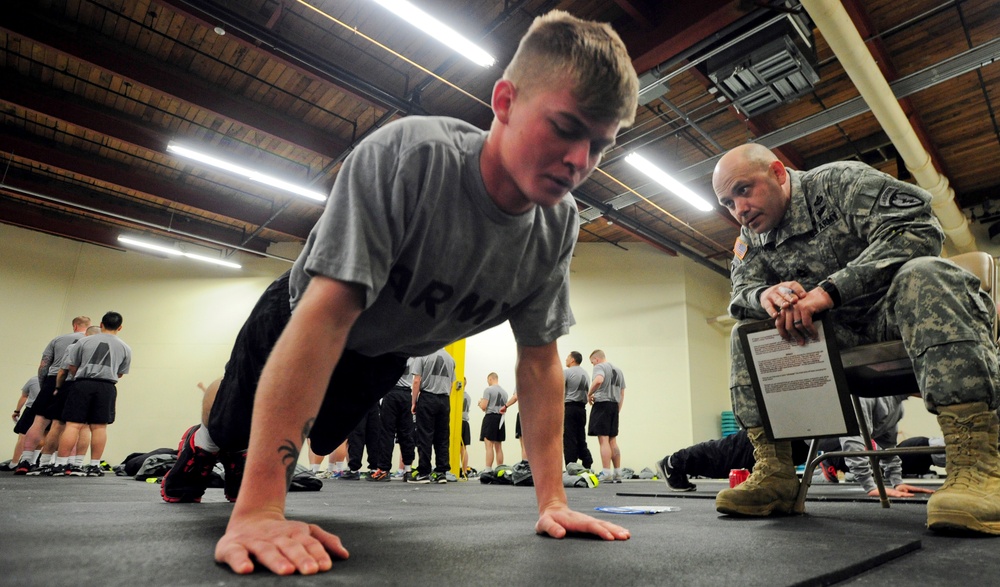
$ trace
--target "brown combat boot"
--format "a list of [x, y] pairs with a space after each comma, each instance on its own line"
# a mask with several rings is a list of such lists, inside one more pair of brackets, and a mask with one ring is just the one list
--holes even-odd
[[718, 512], [729, 515], [746, 516], [768, 516], [774, 514], [792, 514], [799, 487], [799, 482], [792, 458], [791, 443], [787, 441], [769, 441], [763, 427], [747, 428], [748, 436], [754, 447], [755, 464], [752, 473], [746, 481], [735, 488], [722, 490], [716, 497], [716, 507]]
[[939, 406], [938, 421], [945, 438], [947, 480], [940, 489], [930, 497], [927, 507], [927, 525], [930, 530], [942, 532], [975, 532], [989, 534], [1000, 534], [1000, 456], [998, 452], [998, 418], [996, 412], [990, 410], [985, 402]]

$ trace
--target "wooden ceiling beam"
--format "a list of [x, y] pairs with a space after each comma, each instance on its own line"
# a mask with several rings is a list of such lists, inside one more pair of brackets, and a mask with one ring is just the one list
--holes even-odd
[[256, 238], [242, 245], [246, 235], [243, 230], [208, 221], [204, 218], [176, 213], [173, 209], [153, 207], [137, 200], [128, 201], [123, 198], [118, 198], [81, 186], [75, 186], [58, 178], [44, 176], [19, 167], [11, 167], [6, 173], [0, 190], [7, 187], [20, 198], [38, 202], [40, 206], [64, 206], [79, 209], [81, 215], [105, 216], [112, 223], [134, 226], [137, 230], [155, 232], [176, 237], [180, 231], [197, 239], [225, 246], [239, 247], [260, 253], [266, 253], [269, 242], [263, 239]]
[[[346, 94], [376, 109], [393, 109], [408, 114], [427, 114], [418, 104], [395, 95], [348, 71], [333, 60], [327, 59], [315, 51], [297, 47], [273, 33], [271, 22], [276, 17], [274, 12], [266, 23], [260, 24], [244, 19], [232, 11], [212, 2], [196, 2], [189, 0], [156, 0], [155, 3], [211, 29], [221, 22], [227, 25], [227, 37], [234, 39], [244, 48], [267, 55], [269, 60], [307, 76], [318, 78], [333, 85]], [[274, 26], [280, 29], [280, 14]]]
[[[899, 74], [893, 62], [892, 56], [871, 20], [863, 3], [859, 0], [843, 0], [844, 7], [863, 39], [869, 39], [865, 43], [887, 82], [891, 83], [899, 79]], [[930, 136], [925, 125], [911, 100], [907, 97], [898, 100], [918, 139], [930, 156], [932, 163], [938, 171], [947, 177], [948, 173], [942, 158]]]
[[119, 250], [124, 250], [117, 241], [118, 231], [107, 225], [90, 219], [77, 217], [48, 208], [35, 207], [8, 197], [0, 197], [0, 223], [2, 223], [73, 240], [107, 247]]
[[108, 41], [108, 37], [77, 27], [71, 31], [37, 13], [32, 14], [26, 6], [31, 4], [16, 3], [0, 17], [0, 29], [10, 35], [26, 39], [120, 77], [136, 85], [146, 87], [247, 127], [331, 159], [337, 157], [350, 146], [328, 132], [320, 131], [298, 120], [278, 114], [272, 110], [228, 92], [181, 69], [153, 59], [132, 48]]
[[653, 18], [653, 11], [651, 10], [648, 2], [644, 0], [615, 0], [615, 3], [633, 20], [643, 29], [653, 29], [655, 25]]
[[[164, 154], [170, 137], [126, 114], [78, 100], [71, 94], [51, 89], [33, 81], [24, 79], [5, 71], [0, 71], [0, 103], [6, 102], [55, 120], [113, 138], [129, 145], [160, 155]], [[203, 197], [196, 200], [190, 199], [184, 202], [177, 200], [178, 193], [173, 186], [168, 192], [151, 193], [148, 188], [140, 190], [157, 198], [196, 208], [208, 214], [228, 215], [238, 211], [231, 207], [205, 209], [210, 200]], [[233, 219], [250, 224], [258, 224], [259, 218], [250, 219], [242, 215]], [[294, 236], [299, 239], [302, 226], [296, 226]], [[103, 199], [110, 202], [113, 198], [106, 196]]]
[[[0, 143], [5, 151], [17, 157], [82, 176], [194, 208], [212, 214], [231, 218], [255, 227], [260, 226], [270, 219], [274, 206], [266, 206], [263, 198], [257, 205], [249, 205], [246, 197], [239, 200], [187, 186], [173, 178], [166, 177], [115, 163], [100, 160], [90, 154], [64, 149], [55, 144], [27, 138], [0, 129]], [[307, 237], [316, 219], [293, 219], [286, 216], [277, 216], [268, 225], [268, 229], [303, 240]]]
[[740, 0], [701, 0], [696, 2], [658, 2], [652, 18], [655, 25], [651, 30], [640, 26], [624, 27], [620, 32], [627, 47], [636, 71], [641, 74], [679, 55], [686, 50], [747, 15], [746, 11], [740, 8]]
[[89, 130], [99, 135], [105, 135], [156, 154], [165, 154], [167, 145], [173, 137], [125, 113], [84, 101], [77, 96], [17, 75], [9, 70], [0, 70], [0, 100], [58, 121]]

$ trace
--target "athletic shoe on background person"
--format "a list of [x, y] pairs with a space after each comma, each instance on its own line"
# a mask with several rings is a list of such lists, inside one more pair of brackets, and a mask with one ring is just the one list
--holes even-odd
[[247, 451], [233, 452], [220, 452], [219, 459], [222, 462], [224, 471], [224, 490], [227, 500], [231, 502], [235, 502], [239, 492], [243, 477], [245, 467]]
[[44, 465], [32, 465], [29, 469], [26, 474], [28, 476], [51, 476], [52, 474], [53, 465], [49, 464]]
[[380, 469], [375, 470], [370, 472], [366, 478], [367, 481], [378, 482], [387, 482], [391, 480], [387, 472]]
[[163, 478], [161, 484], [161, 496], [164, 501], [171, 503], [185, 503], [190, 502], [199, 503], [210, 481], [209, 476], [217, 460], [217, 455], [195, 446], [194, 441], [195, 432], [199, 429], [201, 425], [195, 425], [188, 429], [183, 436], [178, 449], [178, 460], [167, 474]]
[[657, 474], [667, 485], [672, 491], [681, 492], [696, 491], [696, 485], [691, 483], [682, 469], [672, 468], [669, 455], [656, 463]]
[[53, 465], [50, 470], [49, 475], [52, 476], [67, 476], [71, 475], [71, 467], [68, 463], [63, 465]]

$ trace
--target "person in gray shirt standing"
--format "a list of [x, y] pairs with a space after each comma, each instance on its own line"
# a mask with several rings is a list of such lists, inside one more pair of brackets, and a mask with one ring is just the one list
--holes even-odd
[[588, 375], [582, 365], [582, 354], [576, 351], [571, 351], [565, 361], [566, 367], [564, 371], [565, 387], [563, 444], [564, 448], [564, 459], [566, 464], [581, 461], [582, 466], [588, 470], [593, 466], [593, 458], [587, 445], [586, 434], [586, 409], [590, 380]]
[[23, 451], [25, 433], [29, 430], [34, 420], [34, 411], [32, 407], [40, 389], [37, 375], [32, 375], [22, 387], [17, 405], [12, 414], [12, 419], [15, 423], [14, 432], [18, 438], [16, 442], [13, 457], [9, 464], [8, 468], [0, 470], [15, 471]]
[[66, 427], [60, 441], [53, 471], [54, 476], [69, 470], [68, 458], [76, 445], [82, 428], [89, 424], [91, 432], [91, 464], [84, 468], [86, 476], [103, 476], [99, 465], [107, 440], [107, 426], [115, 421], [116, 385], [119, 379], [129, 372], [132, 354], [130, 347], [118, 337], [124, 321], [120, 313], [111, 311], [103, 315], [101, 323], [101, 333], [81, 339], [70, 351], [68, 369], [74, 378], [73, 392], [67, 399], [63, 414]]
[[[415, 358], [411, 370], [413, 376], [412, 391], [412, 411], [416, 416], [417, 434], [418, 472], [411, 482], [420, 483], [447, 483], [446, 474], [449, 469], [450, 413], [450, 395], [455, 379], [455, 361], [443, 348], [430, 355]], [[433, 473], [431, 469], [431, 457], [432, 447], [435, 458]]]
[[392, 458], [394, 442], [398, 442], [400, 449], [400, 455], [403, 466], [403, 480], [408, 482], [414, 455], [414, 432], [412, 408], [412, 387], [413, 377], [412, 373], [413, 359], [409, 358], [405, 373], [401, 375], [395, 386], [383, 397], [380, 410], [381, 424], [381, 433], [379, 443], [378, 472], [388, 472], [392, 470]]
[[57, 363], [69, 346], [83, 337], [86, 330], [91, 324], [91, 319], [86, 316], [78, 316], [72, 320], [73, 332], [55, 337], [48, 344], [44, 350], [38, 369], [38, 375], [40, 390], [34, 402], [34, 420], [25, 435], [23, 453], [14, 474], [26, 475], [33, 466], [35, 473], [51, 463], [44, 460], [35, 466], [34, 460], [45, 439], [47, 429], [51, 423], [53, 415], [48, 410], [53, 402], [56, 391], [56, 376], [58, 372]]
[[485, 413], [481, 428], [480, 440], [484, 441], [486, 454], [485, 461], [485, 469], [493, 469], [494, 461], [498, 466], [504, 464], [504, 458], [502, 443], [506, 437], [501, 408], [505, 406], [509, 397], [508, 393], [498, 384], [498, 375], [493, 371], [487, 376], [488, 387], [484, 390], [483, 395], [478, 404]]
[[[598, 476], [599, 481], [621, 483], [621, 456], [617, 441], [619, 430], [619, 414], [623, 404], [625, 388], [625, 381], [622, 371], [608, 362], [603, 351], [595, 350], [590, 356], [590, 360], [594, 367], [592, 381], [588, 396], [588, 400], [592, 405], [588, 434], [599, 438], [603, 471]], [[614, 470], [610, 469], [613, 464]]]

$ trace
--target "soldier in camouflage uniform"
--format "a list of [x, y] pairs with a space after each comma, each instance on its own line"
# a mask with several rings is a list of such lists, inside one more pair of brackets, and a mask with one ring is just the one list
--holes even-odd
[[[769, 149], [752, 143], [732, 150], [720, 159], [712, 179], [717, 199], [744, 226], [733, 250], [731, 315], [740, 320], [772, 319], [783, 338], [802, 344], [817, 335], [812, 316], [829, 309], [834, 336], [842, 348], [886, 340], [902, 340], [911, 358], [927, 409], [937, 414], [946, 438], [948, 480], [928, 504], [928, 526], [935, 530], [967, 530], [1000, 535], [1000, 459], [997, 452], [998, 425], [995, 410], [1000, 402], [996, 347], [991, 339], [996, 310], [974, 275], [939, 257], [944, 235], [930, 208], [930, 193], [859, 163], [833, 163], [805, 173], [787, 169]], [[731, 391], [735, 414], [754, 444], [757, 464], [748, 482], [717, 495], [717, 509], [724, 514], [761, 516], [792, 512], [798, 486], [788, 442], [769, 441], [763, 430], [741, 346], [733, 329]]]

